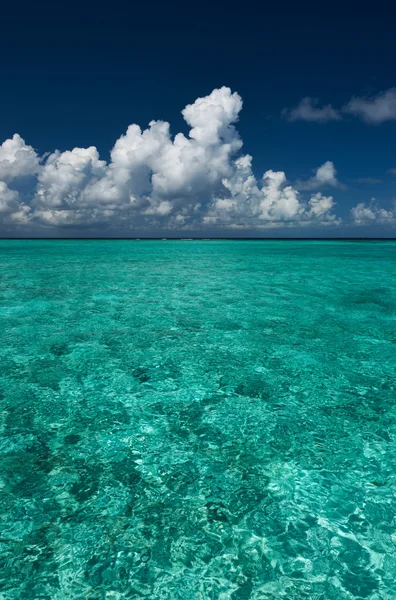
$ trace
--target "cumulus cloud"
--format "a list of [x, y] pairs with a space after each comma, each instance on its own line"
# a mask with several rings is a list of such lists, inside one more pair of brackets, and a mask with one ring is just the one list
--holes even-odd
[[341, 222], [332, 211], [334, 207], [333, 197], [324, 197], [319, 193], [305, 201], [300, 197], [300, 193], [293, 186], [288, 185], [285, 173], [269, 170], [264, 173], [262, 180], [258, 182], [253, 174], [251, 166], [252, 157], [246, 154], [235, 161], [235, 169], [231, 177], [223, 179], [223, 186], [228, 192], [227, 196], [214, 199], [204, 218], [206, 223], [232, 227], [268, 227], [293, 226], [316, 223], [322, 225], [330, 223], [337, 224]]
[[241, 152], [242, 142], [236, 127], [242, 107], [242, 97], [226, 87], [215, 90], [185, 107], [182, 114], [189, 128], [188, 134], [178, 133], [172, 136], [169, 123], [162, 121], [152, 121], [145, 130], [133, 123], [115, 143], [108, 162], [102, 159], [94, 146], [50, 153], [42, 157], [17, 134], [0, 146], [0, 219], [3, 229], [28, 228], [79, 227], [100, 226], [148, 231], [152, 229], [197, 230], [204, 228], [253, 228], [339, 225], [341, 221], [335, 214], [335, 203], [332, 196], [322, 194], [319, 190], [326, 187], [340, 187], [334, 165], [330, 160], [320, 166], [309, 180], [291, 185], [283, 171], [267, 170], [261, 178], [256, 178], [252, 168], [252, 157]]
[[396, 224], [396, 210], [387, 210], [380, 207], [374, 198], [367, 204], [363, 202], [361, 202], [351, 209], [351, 214], [353, 222], [357, 225], [368, 225], [376, 223], [386, 225]]
[[86, 204], [86, 194], [87, 188], [93, 185], [106, 175], [106, 162], [99, 159], [98, 151], [93, 146], [86, 149], [78, 148], [61, 153], [57, 151], [49, 155], [46, 162], [38, 175], [38, 182], [34, 202], [35, 206], [40, 207], [66, 209], [73, 209], [76, 205], [80, 208]]
[[224, 87], [214, 91], [208, 96], [197, 100], [181, 112], [191, 128], [188, 137], [179, 133], [172, 139], [168, 122], [152, 121], [144, 132], [138, 125], [131, 125], [116, 142], [112, 150], [110, 163], [100, 160], [96, 148], [76, 148], [70, 152], [56, 152], [50, 155], [39, 174], [37, 188], [33, 201], [36, 217], [45, 224], [70, 224], [74, 218], [77, 225], [87, 219], [89, 223], [115, 219], [139, 225], [145, 222], [153, 222], [172, 215], [180, 223], [193, 216], [197, 207], [205, 203], [221, 186], [222, 178], [230, 175], [233, 169], [232, 158], [243, 145], [234, 126], [243, 104], [239, 95]]
[[334, 109], [330, 104], [322, 107], [318, 107], [318, 99], [308, 97], [304, 97], [297, 106], [291, 109], [284, 109], [281, 114], [289, 121], [297, 121], [299, 120], [312, 122], [325, 123], [331, 121], [337, 121], [341, 120], [341, 116], [338, 110]]
[[27, 224], [29, 220], [30, 207], [21, 202], [19, 193], [15, 190], [10, 189], [4, 181], [0, 181], [0, 220], [6, 223], [19, 225], [20, 224]]
[[335, 187], [342, 188], [346, 187], [337, 180], [337, 172], [334, 165], [333, 161], [326, 161], [325, 163], [316, 169], [315, 173], [312, 177], [305, 181], [299, 180], [296, 183], [296, 187], [300, 190], [313, 190], [324, 187]]
[[0, 181], [0, 213], [9, 213], [15, 208], [19, 206], [19, 194], [14, 190], [10, 190], [5, 182]]
[[34, 175], [38, 172], [39, 166], [39, 159], [34, 149], [30, 146], [26, 145], [24, 140], [16, 133], [12, 138], [5, 141], [0, 147], [0, 180], [8, 182], [19, 178]]
[[369, 97], [355, 97], [350, 100], [348, 104], [344, 107], [344, 111], [360, 118], [368, 124], [377, 125], [389, 120], [396, 120], [396, 88], [392, 88], [375, 96]]
[[309, 214], [318, 217], [325, 217], [327, 221], [339, 221], [331, 211], [334, 206], [333, 196], [324, 196], [319, 192], [312, 196], [309, 202]]

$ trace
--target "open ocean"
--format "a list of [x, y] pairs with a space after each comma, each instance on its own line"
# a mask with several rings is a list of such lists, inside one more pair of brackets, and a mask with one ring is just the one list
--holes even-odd
[[0, 241], [0, 391], [1, 413], [0, 464], [0, 600], [121, 600], [125, 599], [182, 600], [394, 600], [396, 596], [396, 243], [387, 241], [5, 241]]

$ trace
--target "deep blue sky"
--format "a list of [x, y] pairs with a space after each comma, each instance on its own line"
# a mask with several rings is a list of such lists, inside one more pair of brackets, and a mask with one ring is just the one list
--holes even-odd
[[[295, 106], [305, 96], [318, 97], [321, 103], [340, 107], [353, 96], [373, 95], [396, 86], [396, 60], [395, 9], [390, 5], [335, 4], [311, 3], [221, 3], [217, 2], [127, 3], [22, 3], [2, 7], [0, 38], [1, 74], [0, 114], [0, 142], [17, 132], [40, 153], [95, 145], [105, 160], [117, 137], [133, 122], [145, 127], [151, 119], [169, 120], [173, 132], [188, 131], [180, 112], [185, 105], [223, 85], [239, 92], [244, 102], [238, 129], [244, 142], [243, 150], [253, 155], [254, 172], [259, 177], [267, 169], [284, 170], [290, 180], [309, 178], [313, 170], [327, 160], [334, 161], [339, 180], [348, 186], [347, 190], [332, 190], [341, 215], [359, 201], [368, 202], [373, 195], [386, 207], [396, 195], [396, 177], [385, 172], [396, 167], [396, 120], [373, 126], [352, 118], [330, 123], [289, 122], [281, 117], [282, 108]], [[362, 184], [354, 180], [368, 177], [382, 179], [382, 184]]]

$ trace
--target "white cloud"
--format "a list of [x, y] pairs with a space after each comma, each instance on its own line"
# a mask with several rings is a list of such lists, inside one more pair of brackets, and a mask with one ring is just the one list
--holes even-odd
[[87, 204], [86, 189], [94, 184], [106, 175], [106, 162], [99, 160], [99, 156], [95, 147], [90, 147], [86, 149], [78, 148], [61, 153], [57, 151], [48, 157], [38, 176], [38, 183], [33, 205], [38, 207], [66, 209], [80, 208]]
[[39, 160], [38, 156], [32, 147], [25, 144], [24, 140], [16, 133], [12, 138], [5, 141], [0, 147], [0, 180], [8, 182], [18, 178], [36, 174], [39, 168]]
[[348, 104], [344, 107], [344, 111], [360, 118], [367, 123], [375, 125], [380, 124], [386, 121], [396, 120], [396, 88], [392, 88], [373, 97], [355, 97], [350, 100]]
[[230, 159], [243, 145], [233, 124], [237, 121], [242, 105], [242, 101], [239, 95], [224, 87], [214, 91], [207, 97], [198, 99], [182, 111], [183, 117], [191, 127], [188, 138], [179, 132], [172, 141], [169, 123], [152, 121], [148, 129], [142, 132], [138, 126], [133, 125], [128, 128], [127, 134], [117, 141], [112, 152], [109, 176], [117, 186], [125, 186], [130, 194], [136, 195], [149, 194], [153, 198], [173, 198], [198, 197], [210, 187], [215, 188], [221, 184], [221, 179], [230, 174], [232, 167]]
[[[241, 154], [242, 142], [236, 127], [243, 100], [228, 88], [223, 87], [185, 107], [182, 114], [190, 129], [188, 134], [171, 134], [169, 122], [152, 121], [144, 131], [137, 125], [131, 125], [115, 143], [108, 162], [101, 159], [96, 147], [78, 148], [62, 152], [56, 151], [41, 157], [18, 135], [0, 145], [0, 221], [5, 228], [19, 227], [36, 228], [104, 226], [110, 228], [198, 230], [203, 227], [253, 228], [339, 225], [341, 221], [336, 215], [334, 197], [318, 192], [325, 187], [341, 187], [333, 162], [329, 161], [320, 166], [309, 180], [290, 185], [283, 171], [267, 170], [261, 178], [256, 178], [252, 169], [252, 156]], [[374, 214], [377, 221], [386, 219], [386, 214], [373, 206], [358, 205], [353, 212], [354, 222], [359, 223]]]
[[315, 175], [315, 178], [317, 182], [323, 185], [337, 186], [338, 182], [336, 178], [336, 170], [333, 163], [330, 161], [326, 161], [323, 165], [318, 168]]
[[285, 109], [281, 112], [285, 118], [290, 121], [296, 121], [300, 120], [305, 121], [323, 123], [331, 121], [339, 121], [341, 118], [339, 111], [335, 109], [330, 105], [326, 105], [322, 107], [317, 107], [318, 99], [308, 97], [304, 97], [297, 106], [292, 109]]
[[318, 108], [318, 100], [310, 97], [303, 98], [297, 106], [291, 109], [284, 109], [281, 114], [289, 121], [298, 121], [298, 120], [322, 123], [342, 120], [342, 114], [348, 114], [356, 117], [371, 125], [377, 125], [387, 121], [396, 120], [396, 88], [392, 88], [373, 96], [356, 96], [351, 98], [350, 101], [341, 108], [335, 108], [330, 104]]
[[19, 196], [18, 191], [10, 190], [5, 182], [0, 181], [0, 213], [7, 214], [11, 212], [15, 208], [19, 207]]
[[367, 225], [376, 223], [381, 224], [388, 225], [396, 223], [396, 210], [387, 210], [380, 207], [374, 198], [368, 204], [361, 202], [351, 209], [351, 214], [353, 222], [357, 225]]
[[298, 197], [298, 192], [292, 186], [286, 185], [286, 175], [282, 172], [276, 172], [269, 170], [263, 175], [263, 184], [261, 190], [262, 197], [259, 205], [260, 211], [259, 216], [261, 219], [270, 220], [284, 221], [295, 219], [302, 210]]
[[320, 193], [316, 193], [316, 194], [312, 196], [309, 202], [310, 210], [310, 214], [318, 217], [325, 216], [323, 215], [329, 216], [331, 210], [333, 209], [334, 205], [333, 196], [324, 196]]
[[325, 187], [335, 187], [342, 188], [346, 187], [337, 180], [337, 172], [334, 165], [333, 161], [327, 161], [319, 167], [318, 167], [315, 173], [312, 177], [305, 181], [298, 180], [296, 183], [296, 187], [300, 190], [313, 190]]
[[12, 224], [25, 224], [29, 223], [30, 207], [25, 205], [21, 202], [19, 193], [15, 190], [10, 189], [4, 181], [0, 181], [0, 221]]
[[320, 194], [313, 195], [307, 203], [300, 197], [300, 193], [292, 186], [287, 184], [285, 173], [270, 170], [265, 173], [261, 182], [257, 181], [251, 169], [251, 158], [248, 154], [235, 160], [235, 169], [231, 177], [223, 180], [224, 187], [229, 193], [228, 197], [215, 199], [209, 209], [205, 218], [205, 222], [216, 225], [260, 228], [267, 227], [296, 226], [312, 223], [323, 225], [331, 222], [335, 224], [341, 223], [332, 212], [334, 205], [332, 197], [325, 197]]
[[[54, 153], [48, 158], [39, 175], [37, 190], [33, 201], [39, 220], [63, 225], [71, 223], [74, 216], [78, 225], [87, 215], [87, 211], [91, 210], [90, 222], [97, 222], [110, 214], [115, 217], [138, 224], [148, 217], [163, 218], [173, 213], [179, 223], [196, 212], [196, 205], [208, 198], [222, 186], [221, 179], [231, 174], [233, 167], [232, 156], [241, 148], [242, 143], [233, 123], [237, 121], [242, 105], [241, 97], [227, 88], [222, 88], [188, 106], [181, 112], [191, 128], [188, 138], [179, 132], [172, 140], [169, 123], [153, 120], [143, 132], [138, 125], [131, 125], [125, 134], [117, 140], [111, 153], [111, 162], [107, 164], [99, 159], [98, 151], [93, 147], [87, 149], [75, 148], [72, 152]], [[49, 213], [47, 209], [56, 209]]]

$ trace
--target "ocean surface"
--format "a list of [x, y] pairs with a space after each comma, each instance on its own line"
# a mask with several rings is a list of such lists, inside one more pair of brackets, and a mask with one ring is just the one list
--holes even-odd
[[0, 600], [116, 600], [146, 598], [157, 600], [350, 600], [354, 599], [395, 600], [396, 588], [396, 243], [384, 241], [0, 241], [0, 384], [1, 422], [0, 455]]

